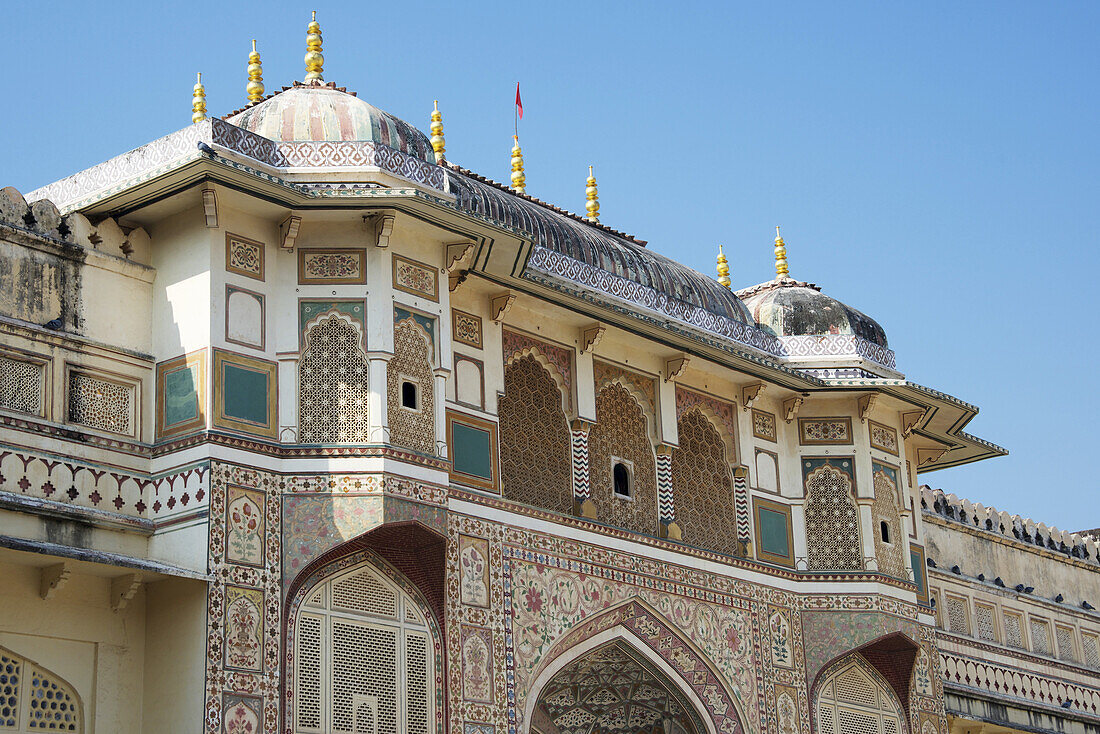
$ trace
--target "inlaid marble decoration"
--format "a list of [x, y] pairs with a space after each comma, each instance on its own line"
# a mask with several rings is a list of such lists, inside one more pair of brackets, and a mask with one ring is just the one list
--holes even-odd
[[264, 595], [262, 590], [226, 585], [225, 590], [226, 607], [224, 624], [225, 636], [225, 667], [233, 669], [262, 673], [263, 665], [263, 621]]
[[231, 233], [226, 233], [226, 254], [225, 267], [227, 271], [262, 281], [265, 279], [265, 247], [263, 243], [239, 236]]
[[393, 266], [393, 287], [398, 290], [438, 302], [438, 274], [436, 269], [429, 265], [394, 254], [392, 258]]
[[463, 679], [463, 696], [465, 700], [486, 703], [493, 703], [492, 644], [491, 632], [486, 628], [462, 625], [461, 630], [461, 648]]
[[804, 445], [844, 445], [852, 443], [852, 434], [851, 417], [839, 417], [835, 418], [798, 418], [800, 443]]
[[482, 319], [475, 315], [452, 308], [452, 332], [454, 341], [480, 349], [483, 347], [482, 326]]
[[366, 284], [366, 250], [362, 248], [314, 248], [314, 249], [298, 249], [298, 280], [300, 284], [318, 284], [327, 285], [350, 284]]
[[774, 414], [753, 408], [751, 412], [752, 414], [752, 424], [754, 437], [759, 438], [773, 442], [777, 442], [776, 419]]
[[488, 541], [484, 539], [462, 535], [459, 539], [460, 589], [460, 597], [463, 604], [471, 605], [485, 608], [489, 606], [489, 596], [488, 581], [489, 569], [488, 565], [489, 553]]
[[899, 444], [897, 431], [892, 427], [872, 421], [868, 421], [870, 436], [870, 444], [872, 447], [895, 455], [899, 455]]

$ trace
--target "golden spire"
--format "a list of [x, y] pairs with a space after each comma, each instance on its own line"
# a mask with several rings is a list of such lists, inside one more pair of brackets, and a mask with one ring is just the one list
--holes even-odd
[[512, 168], [511, 177], [511, 182], [513, 190], [521, 194], [525, 194], [525, 182], [524, 163], [521, 150], [518, 141], [518, 134], [514, 138], [514, 146], [511, 152], [511, 164]]
[[598, 193], [596, 181], [593, 175], [593, 167], [589, 165], [589, 175], [586, 181], [586, 203], [585, 208], [588, 220], [594, 223], [599, 223], [599, 210]]
[[718, 282], [727, 289], [731, 289], [731, 280], [729, 277], [729, 269], [727, 259], [723, 251], [722, 245], [720, 245], [719, 254], [717, 257], [717, 264]]
[[248, 82], [246, 86], [246, 92], [248, 100], [253, 103], [261, 101], [265, 90], [262, 80], [262, 70], [260, 56], [256, 49], [256, 40], [252, 39], [252, 50], [248, 58], [249, 63], [247, 68], [248, 78]]
[[774, 249], [776, 266], [776, 279], [789, 278], [789, 273], [786, 252], [785, 243], [780, 234], [780, 229], [777, 224], [776, 229], [775, 247]]
[[322, 39], [320, 27], [316, 20], [316, 11], [313, 11], [311, 21], [307, 29], [307, 52], [304, 58], [306, 70], [305, 81], [323, 81], [323, 68], [324, 58], [322, 54]]
[[198, 73], [196, 83], [193, 89], [193, 112], [192, 119], [193, 123], [203, 122], [206, 118], [206, 96], [204, 87], [201, 81], [201, 73]]
[[430, 141], [434, 151], [435, 159], [438, 165], [445, 159], [445, 140], [443, 134], [443, 129], [442, 116], [438, 109], [438, 100], [434, 101], [434, 110], [431, 116], [431, 123], [430, 127], [431, 137]]

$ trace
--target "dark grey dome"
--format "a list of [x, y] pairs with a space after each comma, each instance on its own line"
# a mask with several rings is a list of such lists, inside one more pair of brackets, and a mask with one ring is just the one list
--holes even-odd
[[855, 309], [821, 292], [818, 286], [784, 277], [738, 292], [738, 294], [761, 329], [780, 337], [836, 334], [857, 336], [883, 347], [888, 347], [885, 331], [875, 320]]

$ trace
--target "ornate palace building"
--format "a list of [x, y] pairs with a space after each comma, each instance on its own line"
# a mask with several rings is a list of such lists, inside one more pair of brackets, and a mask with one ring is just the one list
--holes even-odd
[[788, 274], [784, 240], [775, 238], [776, 279], [734, 291], [724, 255], [715, 280], [673, 261], [638, 239], [600, 224], [596, 181], [589, 173], [584, 217], [528, 196], [518, 140], [507, 187], [448, 161], [438, 108], [427, 134], [323, 79], [320, 27], [310, 24], [305, 79], [264, 97], [258, 54], [249, 57], [248, 105], [221, 118], [207, 118], [202, 82], [195, 85], [193, 125], [26, 195], [7, 188], [0, 199], [0, 732], [267, 734], [968, 734], [1100, 731], [1100, 548], [1091, 536], [1067, 533], [920, 486], [921, 474], [1005, 453], [964, 430], [976, 407], [905, 379], [878, 322]]

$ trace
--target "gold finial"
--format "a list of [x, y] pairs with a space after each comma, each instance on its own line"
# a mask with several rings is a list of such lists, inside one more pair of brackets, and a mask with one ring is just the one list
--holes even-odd
[[434, 101], [434, 110], [431, 116], [431, 123], [430, 128], [431, 136], [430, 141], [434, 151], [435, 159], [438, 165], [445, 159], [445, 140], [443, 134], [443, 126], [441, 113], [438, 109], [438, 100]]
[[246, 86], [247, 99], [253, 103], [261, 101], [265, 90], [262, 80], [262, 70], [260, 56], [256, 49], [256, 40], [252, 39], [252, 50], [248, 58], [248, 64], [247, 71], [249, 80]]
[[206, 120], [206, 96], [204, 87], [201, 81], [201, 73], [198, 73], [196, 83], [193, 89], [193, 112], [192, 119], [193, 123], [198, 123]]
[[589, 175], [586, 181], [586, 203], [585, 208], [588, 220], [594, 223], [599, 223], [599, 210], [598, 193], [596, 181], [593, 175], [593, 167], [589, 165]]
[[729, 269], [727, 259], [723, 251], [722, 245], [720, 245], [719, 254], [717, 257], [717, 264], [718, 282], [727, 289], [731, 289], [731, 280], [729, 277]]
[[316, 11], [313, 11], [311, 21], [307, 29], [307, 52], [304, 58], [306, 70], [305, 81], [323, 81], [323, 68], [324, 58], [322, 54], [322, 39], [320, 27], [316, 20]]
[[513, 190], [521, 194], [525, 194], [525, 182], [524, 163], [521, 150], [518, 141], [518, 134], [514, 138], [514, 146], [511, 152], [511, 164], [512, 168], [511, 177], [511, 182]]
[[775, 249], [774, 247], [776, 274], [777, 279], [789, 278], [789, 273], [786, 252], [785, 243], [780, 234], [780, 229], [777, 224], [776, 228]]

